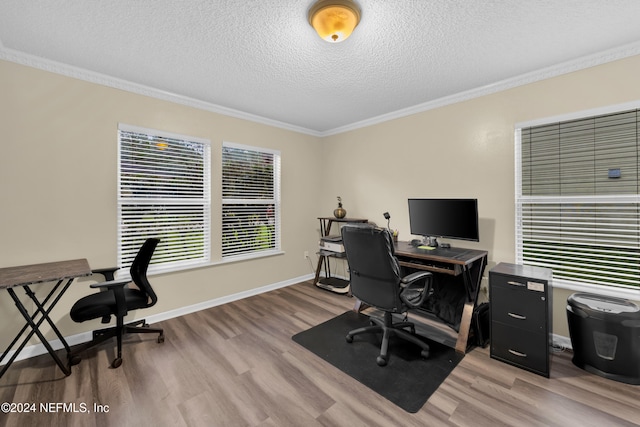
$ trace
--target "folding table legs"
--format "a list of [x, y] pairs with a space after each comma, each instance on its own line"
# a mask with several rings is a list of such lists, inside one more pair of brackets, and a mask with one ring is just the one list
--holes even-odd
[[[51, 356], [60, 368], [67, 376], [71, 373], [70, 366], [63, 363], [51, 346], [40, 330], [40, 326], [46, 320], [58, 338], [64, 346], [68, 355], [70, 352], [70, 347], [52, 320], [50, 319], [49, 314], [58, 302], [73, 280], [73, 278], [68, 280], [57, 295], [45, 310], [46, 305], [59, 288], [63, 281], [62, 279], [53, 287], [41, 304], [35, 294], [27, 285], [23, 287], [26, 293], [35, 304], [37, 308], [34, 313], [30, 315], [12, 288], [6, 288], [19, 311], [27, 322], [1, 356], [0, 361], [2, 361], [23, 334], [29, 326], [31, 330], [0, 372], [1, 378], [34, 334], [36, 334]], [[36, 323], [37, 314], [42, 315]]]

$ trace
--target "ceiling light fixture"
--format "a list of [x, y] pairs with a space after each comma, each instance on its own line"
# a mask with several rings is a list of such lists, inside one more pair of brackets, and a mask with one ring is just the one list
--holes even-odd
[[308, 16], [309, 22], [321, 38], [329, 42], [335, 43], [340, 42], [348, 38], [360, 21], [360, 16], [361, 12], [356, 3], [350, 0], [319, 0], [310, 8]]

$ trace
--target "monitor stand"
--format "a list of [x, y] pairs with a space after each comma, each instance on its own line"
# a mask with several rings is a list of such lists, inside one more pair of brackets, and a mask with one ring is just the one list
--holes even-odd
[[443, 249], [448, 249], [452, 246], [448, 243], [442, 243], [438, 244], [437, 237], [427, 236], [425, 236], [425, 240], [424, 243], [425, 245], [433, 248], [437, 248], [439, 247]]

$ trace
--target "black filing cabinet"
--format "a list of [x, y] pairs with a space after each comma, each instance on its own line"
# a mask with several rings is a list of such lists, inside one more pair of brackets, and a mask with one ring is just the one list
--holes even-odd
[[490, 303], [491, 320], [490, 337], [491, 344], [490, 351], [491, 358], [499, 360], [544, 376], [550, 377], [550, 354], [552, 318], [552, 270], [545, 268], [505, 263], [500, 263], [489, 271]]

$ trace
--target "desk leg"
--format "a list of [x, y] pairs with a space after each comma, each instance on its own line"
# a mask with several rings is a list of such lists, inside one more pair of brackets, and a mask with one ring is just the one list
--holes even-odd
[[474, 263], [471, 267], [465, 266], [463, 273], [464, 285], [467, 291], [468, 302], [465, 303], [463, 311], [457, 340], [455, 348], [457, 352], [465, 354], [466, 353], [471, 326], [473, 311], [477, 303], [482, 277], [486, 264], [486, 257], [484, 257]]
[[[43, 312], [41, 304], [33, 316], [29, 315], [26, 309], [15, 293], [13, 289], [9, 288], [7, 290], [19, 311], [28, 323], [17, 336], [12, 345], [5, 351], [5, 355], [11, 347], [19, 338], [25, 330], [27, 325], [32, 328], [31, 332], [26, 337], [10, 359], [5, 365], [0, 373], [0, 378], [3, 375], [29, 340], [35, 333], [56, 363], [64, 373], [68, 376], [71, 372], [68, 366], [64, 365], [49, 343], [39, 330], [40, 325], [46, 320], [51, 324], [48, 314], [54, 306], [50, 305], [49, 310]], [[33, 321], [39, 312], [42, 316], [37, 323]], [[52, 294], [51, 292], [45, 301], [49, 299]], [[57, 302], [59, 295], [54, 302]], [[66, 345], [66, 340], [62, 342]]]
[[325, 258], [321, 255], [319, 255], [318, 263], [317, 266], [314, 279], [313, 281], [313, 285], [316, 285], [319, 280], [321, 270], [323, 265], [324, 259]]
[[475, 303], [471, 302], [467, 302], [464, 306], [456, 344], [455, 349], [458, 353], [466, 354], [466, 352], [470, 330], [473, 311]]
[[58, 302], [70, 285], [73, 279], [69, 279], [52, 303], [49, 305], [49, 309], [45, 311], [44, 306], [62, 282], [61, 280], [52, 290], [42, 303], [39, 302], [34, 292], [27, 286], [25, 287], [25, 291], [32, 300], [38, 309], [31, 318], [34, 319], [38, 312], [43, 313], [44, 318], [48, 323], [58, 338], [62, 343], [68, 354], [71, 350], [68, 344], [56, 326], [49, 317], [49, 313]]
[[[24, 333], [41, 312], [44, 316], [44, 311], [40, 306], [30, 317], [31, 322], [27, 322], [22, 328], [0, 357], [0, 361], [4, 360], [6, 356]], [[25, 346], [34, 333], [32, 325], [32, 330], [15, 351], [13, 355], [5, 364], [1, 372], [0, 373], [1, 378], [5, 372]], [[7, 290], [21, 314], [26, 313], [26, 310], [15, 294], [12, 288]], [[60, 280], [53, 288], [49, 295], [44, 300], [43, 304], [46, 304], [55, 291], [61, 283]], [[42, 324], [42, 318], [38, 324], [38, 325]]]
[[[44, 307], [52, 296], [56, 291], [62, 282], [61, 279], [53, 288], [41, 304], [35, 299], [35, 294], [31, 292], [29, 286], [25, 287], [25, 291], [30, 298], [35, 302], [38, 308], [30, 317], [34, 321], [40, 313], [45, 313]], [[12, 341], [7, 348], [0, 358], [0, 361], [4, 360], [5, 357], [22, 335], [29, 326], [29, 323], [26, 323]], [[24, 343], [17, 352], [19, 353], [24, 346]], [[68, 286], [68, 284], [65, 288], [65, 291]]]

